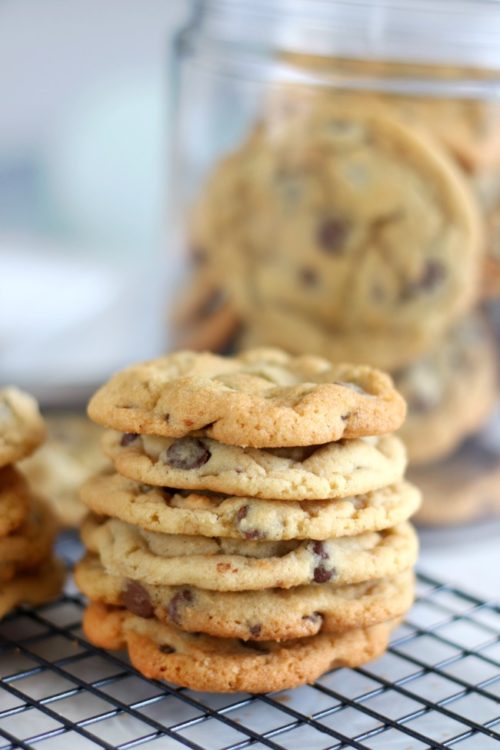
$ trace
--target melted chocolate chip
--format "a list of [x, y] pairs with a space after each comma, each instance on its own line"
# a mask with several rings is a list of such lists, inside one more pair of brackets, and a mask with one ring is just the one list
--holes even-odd
[[159, 646], [159, 650], [162, 654], [166, 654], [166, 655], [170, 654], [175, 653], [176, 649], [168, 644], [163, 644]]
[[261, 634], [262, 629], [262, 625], [258, 623], [253, 625], [249, 626], [249, 631], [252, 636], [257, 637]]
[[[318, 583], [324, 583], [330, 581], [336, 570], [325, 568], [324, 564], [321, 562], [314, 568], [313, 575], [314, 581]], [[315, 556], [321, 560], [329, 560], [329, 555], [322, 541], [317, 541], [312, 544], [312, 550]]]
[[174, 595], [167, 607], [167, 613], [171, 621], [179, 625], [180, 620], [179, 607], [185, 604], [193, 603], [193, 593], [188, 589], [183, 589]]
[[143, 586], [136, 581], [129, 580], [127, 583], [125, 588], [122, 593], [122, 601], [127, 610], [140, 617], [147, 618], [152, 618], [154, 614], [154, 608], [148, 593]]
[[134, 433], [124, 433], [120, 441], [120, 445], [123, 447], [126, 447], [135, 441], [139, 436], [138, 434]]
[[173, 468], [183, 470], [189, 470], [198, 468], [207, 463], [212, 454], [201, 440], [194, 438], [183, 438], [172, 443], [164, 455], [164, 459], [167, 464]]
[[249, 508], [249, 506], [247, 505], [242, 505], [238, 510], [237, 515], [237, 519], [239, 522], [243, 520], [247, 516]]
[[348, 233], [348, 225], [344, 220], [337, 218], [327, 218], [320, 223], [318, 227], [316, 237], [319, 247], [325, 252], [329, 254], [338, 254], [342, 252]]
[[303, 267], [299, 272], [300, 280], [304, 286], [313, 287], [318, 285], [319, 279], [317, 273], [312, 269], [307, 267]]
[[256, 529], [252, 529], [252, 530], [245, 531], [244, 530], [243, 535], [246, 540], [261, 540], [266, 538], [266, 534], [262, 531]]
[[332, 570], [328, 570], [322, 565], [318, 565], [314, 570], [313, 576], [315, 582], [320, 583], [324, 583], [328, 582], [332, 578], [334, 571]]

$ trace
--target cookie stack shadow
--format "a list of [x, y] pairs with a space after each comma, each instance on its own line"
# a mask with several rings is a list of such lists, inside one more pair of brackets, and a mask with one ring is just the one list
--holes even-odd
[[63, 566], [52, 557], [52, 549], [57, 527], [55, 520], [47, 506], [36, 496], [35, 488], [31, 487], [16, 464], [37, 449], [45, 437], [45, 428], [36, 403], [32, 397], [13, 387], [7, 387], [0, 390], [0, 618], [20, 604], [38, 605], [56, 597], [62, 588], [64, 573]]
[[111, 461], [110, 468], [85, 483], [81, 495], [90, 512], [81, 530], [87, 553], [76, 569], [76, 582], [90, 601], [83, 619], [86, 636], [104, 649], [127, 648], [132, 662], [146, 676], [201, 690], [262, 692], [283, 689], [311, 682], [332, 667], [361, 665], [384, 652], [391, 632], [413, 602], [417, 538], [408, 520], [420, 504], [419, 490], [404, 480], [406, 457], [401, 440], [392, 434], [404, 417], [404, 403], [387, 376], [368, 367], [335, 366], [317, 357], [290, 357], [278, 350], [253, 350], [233, 359], [184, 351], [128, 369], [113, 377], [90, 401], [89, 416], [106, 428], [102, 448]]

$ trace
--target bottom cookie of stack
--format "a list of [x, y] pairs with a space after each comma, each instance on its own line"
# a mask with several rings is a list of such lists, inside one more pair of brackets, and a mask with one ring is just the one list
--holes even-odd
[[84, 618], [84, 632], [91, 641], [102, 648], [119, 650], [126, 647], [133, 665], [148, 678], [165, 680], [191, 689], [224, 692], [242, 691], [256, 693], [286, 689], [311, 682], [330, 669], [336, 667], [354, 667], [376, 658], [385, 651], [390, 633], [398, 622], [392, 621], [366, 628], [353, 629], [340, 634], [321, 634], [310, 637], [281, 642], [272, 641], [258, 642], [216, 638], [201, 634], [189, 634], [154, 619], [139, 617], [122, 608], [114, 608], [94, 601], [87, 608]]

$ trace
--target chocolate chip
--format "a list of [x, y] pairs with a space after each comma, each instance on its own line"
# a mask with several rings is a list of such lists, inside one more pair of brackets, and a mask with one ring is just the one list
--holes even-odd
[[171, 621], [179, 625], [180, 620], [179, 607], [185, 604], [193, 603], [193, 593], [188, 589], [183, 589], [174, 595], [167, 607], [167, 613]]
[[312, 269], [307, 267], [303, 267], [305, 268], [300, 269], [299, 273], [300, 279], [303, 285], [310, 287], [317, 286], [319, 279], [317, 273]]
[[123, 447], [126, 447], [135, 441], [139, 436], [138, 434], [134, 433], [124, 433], [120, 441], [120, 445]]
[[177, 650], [176, 649], [168, 644], [163, 644], [159, 646], [159, 651], [164, 654], [168, 655], [173, 653]]
[[261, 540], [266, 538], [266, 534], [262, 531], [255, 529], [251, 529], [253, 530], [244, 531], [243, 534], [245, 540]]
[[122, 601], [127, 610], [140, 617], [147, 618], [152, 618], [154, 614], [154, 608], [148, 593], [142, 585], [136, 581], [128, 580], [125, 588], [122, 593]]
[[410, 300], [421, 292], [432, 292], [443, 283], [446, 277], [446, 269], [440, 261], [433, 259], [429, 259], [426, 264], [422, 274], [419, 279], [409, 281], [401, 292], [401, 298], [404, 302]]
[[262, 629], [262, 625], [260, 624], [254, 624], [256, 625], [252, 625], [249, 627], [249, 631], [252, 636], [257, 637], [261, 634]]
[[323, 542], [319, 541], [315, 541], [313, 544], [313, 551], [315, 555], [322, 559], [328, 559], [329, 555], [327, 551], [324, 546]]
[[183, 470], [189, 470], [198, 468], [207, 463], [212, 454], [201, 440], [194, 438], [183, 438], [172, 443], [164, 455], [165, 462], [173, 468]]
[[327, 218], [320, 223], [317, 230], [316, 238], [317, 242], [321, 249], [329, 254], [340, 254], [343, 248], [348, 234], [348, 225], [344, 220], [337, 218]]
[[324, 583], [328, 582], [332, 578], [334, 571], [332, 570], [328, 570], [321, 565], [315, 568], [313, 573], [314, 581], [318, 583]]
[[[325, 568], [324, 564], [322, 562], [314, 568], [313, 575], [314, 581], [318, 583], [324, 583], [330, 581], [336, 571], [333, 568], [329, 569]], [[329, 560], [329, 554], [322, 541], [315, 541], [312, 545], [312, 550], [315, 556], [321, 560]]]
[[249, 507], [248, 505], [242, 505], [238, 510], [237, 515], [237, 519], [238, 521], [242, 521], [246, 517], [248, 513]]

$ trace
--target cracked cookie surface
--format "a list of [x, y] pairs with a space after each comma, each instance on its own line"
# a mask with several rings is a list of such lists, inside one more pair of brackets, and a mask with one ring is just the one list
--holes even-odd
[[158, 359], [132, 366], [113, 376], [91, 399], [88, 409], [89, 417], [104, 426], [129, 433], [141, 433], [179, 438], [197, 431], [222, 443], [255, 447], [277, 447], [313, 445], [356, 436], [384, 434], [398, 428], [405, 417], [405, 402], [394, 388], [390, 377], [375, 369], [362, 365], [333, 364], [325, 359], [308, 355], [293, 357], [277, 349], [253, 349], [234, 357], [222, 357], [208, 353], [177, 352]]

